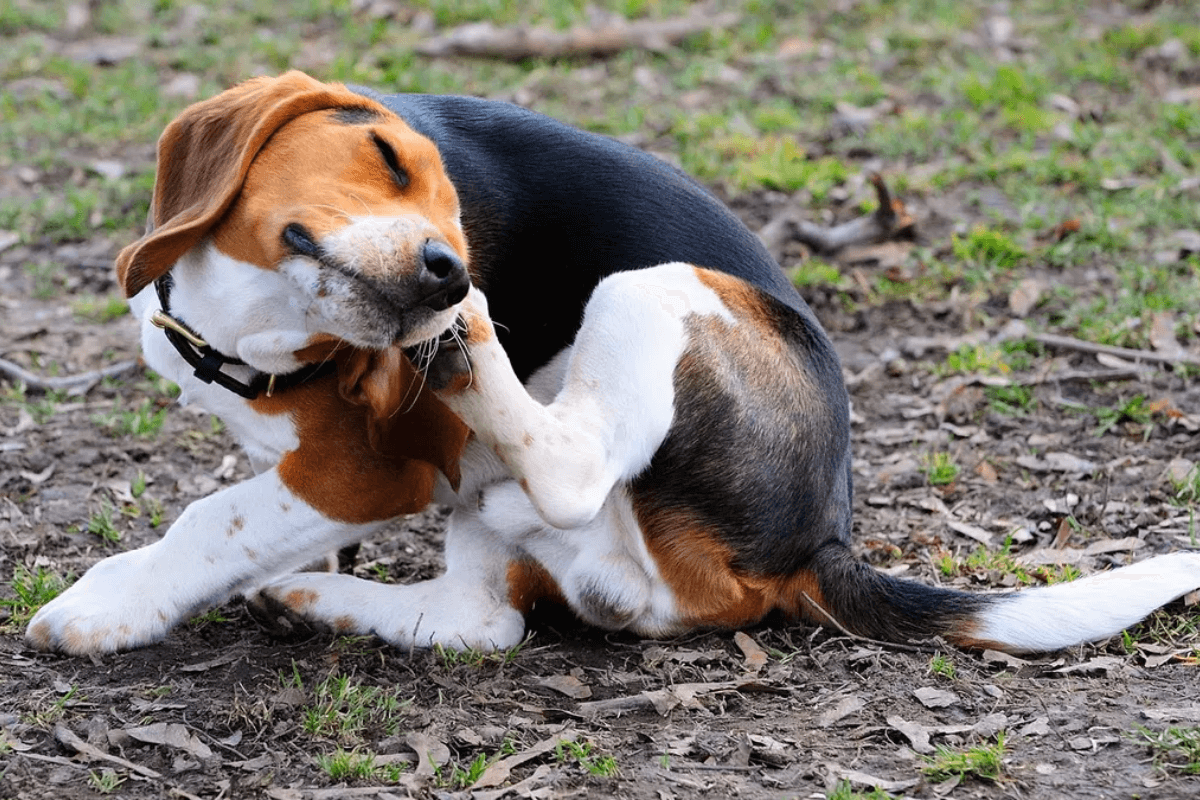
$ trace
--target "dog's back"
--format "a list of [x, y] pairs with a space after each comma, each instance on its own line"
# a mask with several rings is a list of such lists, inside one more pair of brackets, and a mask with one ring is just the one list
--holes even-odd
[[446, 169], [459, 195], [475, 278], [488, 297], [493, 318], [507, 328], [499, 331], [519, 376], [525, 378], [571, 339], [579, 324], [583, 306], [598, 282], [611, 273], [680, 261], [731, 274], [764, 291], [797, 314], [829, 366], [824, 370], [830, 400], [844, 393], [834, 351], [812, 313], [758, 239], [719, 200], [680, 170], [645, 152], [600, 135], [585, 132], [512, 104], [467, 97], [427, 95], [379, 95], [355, 88], [380, 101], [437, 144]]

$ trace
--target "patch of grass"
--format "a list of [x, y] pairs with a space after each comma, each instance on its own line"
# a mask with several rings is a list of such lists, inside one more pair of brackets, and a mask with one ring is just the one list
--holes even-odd
[[944, 654], [938, 653], [931, 657], [928, 668], [930, 673], [953, 680], [956, 676], [956, 670], [952, 660]]
[[1018, 564], [1012, 552], [1014, 540], [1009, 535], [998, 550], [992, 551], [981, 545], [965, 558], [960, 560], [948, 553], [941, 556], [935, 566], [946, 577], [983, 571], [992, 571], [1013, 576], [1019, 585], [1031, 585], [1037, 583], [1051, 584], [1071, 581], [1081, 577], [1082, 573], [1073, 565], [1041, 565], [1028, 567]]
[[43, 728], [48, 728], [61, 720], [66, 714], [67, 708], [86, 700], [85, 696], [79, 693], [77, 685], [71, 685], [63, 694], [44, 709], [27, 716], [26, 722], [34, 727]]
[[478, 668], [488, 664], [506, 666], [512, 663], [524, 648], [531, 637], [527, 636], [521, 642], [514, 646], [501, 651], [484, 651], [477, 648], [469, 647], [458, 649], [445, 647], [439, 643], [434, 644], [433, 651], [444, 667], [449, 669], [459, 666], [466, 666]]
[[89, 771], [89, 777], [88, 782], [91, 787], [100, 794], [105, 795], [110, 794], [117, 790], [127, 779], [120, 776], [112, 769], [104, 769], [98, 772], [96, 771]]
[[1196, 655], [1200, 657], [1200, 615], [1195, 611], [1174, 612], [1169, 609], [1160, 609], [1129, 631], [1135, 642], [1148, 641], [1158, 646], [1176, 649], [1191, 646], [1195, 651]]
[[944, 374], [1007, 374], [1012, 370], [1001, 347], [985, 344], [963, 344], [956, 350], [948, 354], [940, 371]]
[[790, 275], [792, 281], [797, 287], [822, 286], [841, 286], [844, 282], [841, 270], [836, 266], [823, 261], [817, 258], [809, 258], [802, 262], [791, 270]]
[[1146, 745], [1150, 750], [1157, 768], [1164, 771], [1181, 773], [1187, 775], [1200, 775], [1200, 727], [1172, 727], [1156, 732], [1139, 725], [1132, 737], [1135, 741]]
[[467, 789], [476, 783], [486, 770], [490, 762], [486, 754], [481, 751], [465, 768], [453, 762], [448, 765], [440, 765], [435, 767], [435, 779], [439, 785], [456, 790]]
[[156, 408], [157, 402], [148, 398], [131, 411], [115, 410], [107, 414], [93, 416], [94, 423], [108, 430], [114, 437], [129, 436], [146, 439], [155, 438], [159, 433], [165, 421], [167, 413], [167, 407]]
[[61, 404], [68, 401], [68, 394], [63, 390], [48, 390], [42, 393], [39, 399], [31, 399], [28, 395], [28, 390], [25, 384], [21, 382], [17, 382], [11, 386], [6, 388], [0, 398], [0, 402], [22, 408], [30, 415], [36, 424], [41, 425], [46, 423], [57, 411]]
[[567, 741], [557, 743], [555, 750], [556, 760], [561, 764], [576, 763], [590, 775], [594, 777], [615, 777], [619, 771], [616, 759], [612, 756], [599, 753], [590, 742], [579, 742]]
[[838, 782], [835, 788], [826, 794], [826, 800], [891, 800], [893, 796], [881, 789], [875, 788], [865, 792], [856, 791], [851, 783], [843, 780]]
[[211, 624], [218, 624], [230, 621], [228, 617], [224, 616], [220, 609], [213, 609], [196, 616], [189, 620], [189, 624], [194, 628], [201, 628]]
[[1098, 424], [1093, 432], [1096, 437], [1100, 437], [1123, 423], [1130, 423], [1143, 429], [1143, 438], [1148, 440], [1153, 430], [1152, 412], [1147, 407], [1146, 398], [1142, 395], [1136, 395], [1128, 400], [1119, 403], [1111, 407], [1094, 409]]
[[939, 782], [955, 778], [963, 780], [972, 778], [996, 782], [1001, 775], [1005, 750], [1005, 735], [1001, 731], [994, 744], [985, 744], [959, 750], [939, 746], [934, 755], [922, 757], [926, 764], [921, 769], [929, 780]]
[[977, 225], [963, 238], [952, 234], [952, 251], [957, 258], [983, 267], [1010, 270], [1026, 259], [1027, 251], [1014, 241], [1007, 233]]
[[75, 315], [86, 320], [102, 324], [112, 321], [130, 312], [127, 301], [122, 297], [113, 295], [99, 297], [91, 295], [86, 295], [72, 302], [72, 310]]
[[122, 535], [115, 525], [115, 509], [106, 502], [101, 504], [100, 509], [89, 516], [85, 529], [87, 533], [93, 534], [100, 538], [103, 543], [107, 545], [115, 544], [121, 541]]
[[356, 780], [389, 783], [397, 783], [404, 769], [400, 764], [375, 765], [377, 755], [372, 752], [358, 749], [346, 750], [340, 747], [332, 753], [317, 755], [316, 760], [318, 767], [334, 781], [343, 782]]
[[8, 618], [3, 627], [7, 629], [23, 627], [41, 607], [52, 600], [68, 588], [74, 580], [73, 574], [69, 573], [64, 577], [39, 566], [34, 572], [21, 565], [16, 565], [10, 587], [15, 597], [0, 598], [0, 607], [7, 610]]
[[372, 686], [367, 686], [347, 675], [333, 675], [324, 679], [313, 688], [311, 705], [304, 712], [302, 726], [306, 733], [354, 742], [360, 739], [370, 730], [380, 730], [385, 735], [394, 735], [405, 712], [411, 701], [401, 699], [395, 692]]
[[938, 451], [928, 454], [924, 460], [925, 471], [928, 482], [934, 486], [944, 486], [952, 484], [960, 473], [960, 468], [954, 461], [953, 456], [945, 452]]
[[1035, 405], [1033, 388], [1014, 384], [1009, 386], [989, 386], [984, 388], [984, 394], [992, 411], [1007, 416], [1024, 416], [1030, 413]]
[[1187, 506], [1194, 506], [1200, 503], [1200, 464], [1194, 464], [1182, 478], [1172, 478], [1173, 500], [1176, 504]]

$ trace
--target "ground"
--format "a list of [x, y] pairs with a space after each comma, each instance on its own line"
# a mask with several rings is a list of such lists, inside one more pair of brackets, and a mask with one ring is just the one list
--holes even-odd
[[[916, 580], [990, 591], [1067, 579], [1172, 550], [1197, 548], [1200, 248], [1195, 211], [1200, 203], [1200, 29], [1176, 5], [1043, 4], [1026, 18], [1010, 19], [999, 5], [947, 4], [846, 5], [807, 19], [755, 4], [726, 3], [750, 20], [728, 34], [707, 34], [680, 51], [504, 66], [417, 61], [432, 89], [497, 95], [618, 135], [679, 162], [701, 177], [773, 245], [836, 343], [852, 398], [856, 540], [863, 559]], [[933, 641], [893, 647], [776, 619], [750, 630], [654, 641], [590, 630], [552, 609], [535, 613], [527, 642], [508, 653], [399, 652], [366, 638], [272, 638], [236, 602], [189, 622], [154, 648], [88, 659], [33, 653], [20, 636], [36, 582], [76, 577], [103, 556], [153, 542], [188, 503], [249, 475], [248, 462], [216, 419], [173, 403], [172, 389], [136, 363], [107, 380], [51, 391], [0, 376], [0, 798], [132, 797], [279, 798], [498, 796], [726, 797], [1191, 798], [1200, 793], [1200, 611], [1187, 597], [1119, 638], [1024, 659], [958, 650]], [[0, 157], [0, 357], [40, 376], [71, 376], [137, 359], [137, 331], [117, 298], [110, 261], [145, 216], [154, 136], [172, 107], [254, 71], [246, 52], [275, 69], [298, 64], [326, 77], [406, 85], [417, 81], [378, 53], [381, 21], [427, 32], [473, 18], [385, 3], [351, 3], [342, 28], [306, 16], [302, 44], [279, 32], [218, 62], [241, 17], [163, 2], [113, 21], [98, 6], [64, 5], [53, 20], [20, 3], [0, 17], [6, 43], [4, 106], [31, 116], [0, 131], [12, 154]], [[795, 240], [772, 235], [793, 214], [828, 225], [873, 207], [866, 170], [881, 171], [913, 222], [893, 241], [819, 257]], [[365, 543], [352, 569], [360, 576], [403, 583], [438, 574], [442, 514], [435, 508]], [[107, 98], [85, 125], [65, 100], [82, 82]], [[174, 99], [125, 120], [145, 84]], [[272, 12], [245, 3], [246, 30], [269, 27]], [[356, 35], [366, 56], [347, 68], [338, 53]], [[58, 132], [31, 120], [63, 113]], [[624, 91], [633, 95], [632, 112], [613, 111]], [[1087, 343], [1137, 349], [1096, 353]], [[1068, 23], [1079, 41], [1059, 42]]]

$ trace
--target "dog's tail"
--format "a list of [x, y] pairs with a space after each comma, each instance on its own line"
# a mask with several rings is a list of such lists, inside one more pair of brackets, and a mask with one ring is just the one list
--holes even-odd
[[799, 606], [808, 605], [805, 616], [819, 622], [838, 626], [851, 633], [879, 640], [903, 642], [939, 636], [958, 646], [1014, 652], [1050, 651], [1111, 636], [1144, 619], [1150, 612], [1200, 587], [1200, 552], [1177, 552], [1069, 582], [1000, 594], [977, 594], [929, 586], [883, 574], [857, 559], [843, 543], [831, 543], [818, 552], [814, 561], [819, 597], [804, 596]]

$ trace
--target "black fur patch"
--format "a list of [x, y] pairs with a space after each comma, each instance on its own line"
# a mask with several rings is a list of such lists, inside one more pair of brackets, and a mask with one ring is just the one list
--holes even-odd
[[352, 125], [360, 125], [378, 122], [383, 118], [381, 113], [374, 109], [363, 107], [346, 107], [337, 110], [334, 115], [334, 119], [341, 124]]

